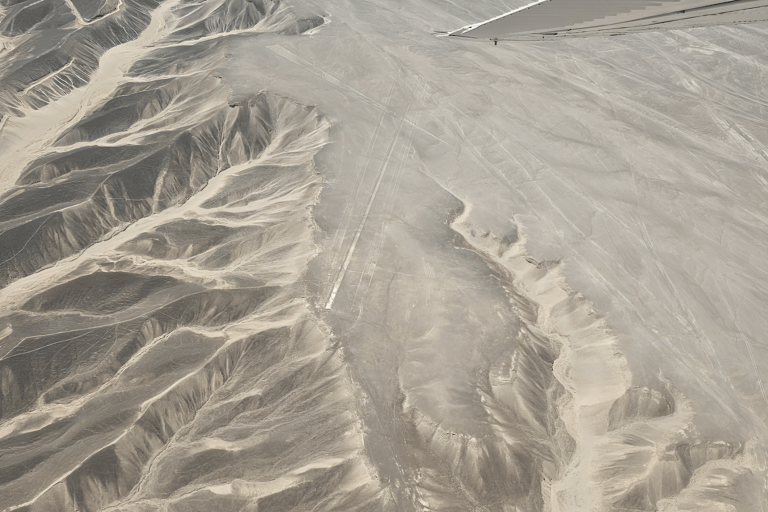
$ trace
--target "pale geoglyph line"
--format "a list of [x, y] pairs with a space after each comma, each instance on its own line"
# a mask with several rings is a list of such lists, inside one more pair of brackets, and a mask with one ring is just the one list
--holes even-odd
[[[754, 370], [756, 381], [758, 384], [763, 401], [764, 401], [768, 407], [768, 395], [766, 392], [753, 351], [752, 345], [744, 334], [743, 330], [739, 326], [737, 315], [737, 311], [731, 307], [730, 301], [726, 297], [717, 279], [715, 279], [714, 283], [723, 301], [727, 308], [729, 313], [733, 319], [736, 332], [735, 336], [741, 340], [747, 349]], [[725, 280], [726, 289], [727, 291], [727, 276], [722, 276]]]
[[312, 73], [338, 88], [351, 93], [378, 109], [394, 114], [388, 107], [372, 99], [356, 89], [344, 83], [334, 76], [319, 68], [278, 44], [265, 46], [264, 48], [277, 55]]
[[[341, 254], [343, 245], [347, 231], [351, 222], [352, 213], [361, 189], [365, 172], [368, 168], [372, 155], [377, 143], [387, 111], [382, 110], [372, 137], [366, 152], [365, 163], [363, 165], [356, 181], [354, 194], [345, 208], [339, 225], [341, 229], [337, 229], [330, 246], [333, 256], [331, 264], [334, 268], [337, 264], [336, 259], [337, 247], [338, 245], [338, 253]], [[394, 89], [395, 85], [393, 84], [385, 101], [385, 105], [388, 105]], [[343, 132], [342, 135], [342, 159], [343, 157]]]
[[392, 211], [396, 198], [396, 188], [398, 187], [405, 169], [405, 164], [410, 154], [417, 125], [421, 116], [421, 108], [426, 98], [428, 92], [420, 79], [417, 86], [422, 96], [416, 109], [416, 116], [413, 123], [409, 123], [409, 131], [403, 144], [398, 158], [399, 162], [395, 176], [390, 185], [385, 196], [385, 206], [384, 210], [386, 216], [379, 231], [376, 235], [371, 253], [369, 258], [360, 277], [354, 296], [353, 301], [356, 300], [360, 287], [367, 274], [368, 278], [368, 282], [363, 288], [364, 292], [370, 287], [376, 268], [381, 249], [384, 243], [384, 238], [389, 226]]
[[[400, 117], [395, 111], [346, 84], [337, 78], [291, 52], [280, 45], [276, 44], [263, 47], [271, 52], [291, 62], [315, 75], [341, 90], [351, 93], [372, 106], [387, 113], [395, 117]], [[434, 139], [451, 148], [455, 147], [435, 134], [415, 124], [411, 121], [406, 119], [405, 123], [410, 125], [417, 131]]]
[[330, 310], [332, 306], [351, 261], [353, 254], [366, 223], [390, 160], [407, 115], [410, 109], [416, 94], [414, 93], [411, 97], [405, 111], [398, 124], [389, 147], [385, 158], [380, 168], [377, 179], [364, 213], [358, 226], [344, 261], [325, 307], [326, 310]]
[[[351, 244], [334, 284], [325, 307], [326, 311], [331, 309], [351, 261], [354, 251], [361, 236], [383, 178], [403, 125], [406, 121], [408, 112], [415, 97], [415, 92], [411, 98], [405, 113], [401, 117], [381, 168], [375, 185], [362, 218], [357, 228]], [[329, 83], [344, 91], [349, 92], [382, 111], [395, 115], [388, 107], [374, 100], [357, 90], [347, 85], [337, 78], [322, 70], [290, 51], [279, 45], [268, 45], [266, 49], [314, 74]], [[408, 124], [419, 130], [425, 131], [410, 121]]]

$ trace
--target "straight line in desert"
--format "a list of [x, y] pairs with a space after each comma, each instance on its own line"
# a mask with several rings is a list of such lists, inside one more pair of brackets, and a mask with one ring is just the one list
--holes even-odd
[[412, 94], [405, 112], [401, 118], [396, 129], [384, 160], [380, 168], [376, 183], [370, 197], [365, 211], [356, 231], [352, 242], [349, 248], [345, 259], [325, 307], [326, 310], [330, 310], [340, 287], [352, 258], [355, 249], [364, 228], [373, 204], [387, 168], [406, 117], [416, 95], [415, 90]]

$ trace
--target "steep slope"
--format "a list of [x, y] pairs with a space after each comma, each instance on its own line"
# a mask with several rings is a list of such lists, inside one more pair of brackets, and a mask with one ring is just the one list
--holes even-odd
[[[329, 141], [329, 126], [316, 109], [263, 90], [235, 102], [227, 85], [209, 66], [223, 57], [220, 43], [207, 40], [184, 61], [192, 73], [180, 73], [178, 56], [188, 50], [173, 41], [190, 41], [189, 26], [200, 37], [248, 29], [298, 34], [309, 28], [276, 2], [264, 8], [230, 3], [212, 7], [218, 18], [198, 13], [211, 5], [178, 6], [155, 37], [163, 46], [134, 53], [135, 65], [103, 100], [70, 121], [63, 130], [51, 132], [44, 151], [21, 153], [29, 162], [1, 198], [3, 325], [8, 325], [0, 357], [0, 508], [4, 510], [95, 510], [162, 506], [174, 510], [189, 510], [203, 499], [211, 507], [227, 511], [246, 506], [262, 508], [293, 502], [331, 511], [352, 501], [358, 506], [380, 499], [361, 455], [362, 440], [347, 377], [326, 330], [307, 308], [302, 277], [313, 253], [311, 210], [322, 184], [313, 164], [314, 154]], [[19, 100], [8, 113], [19, 115], [43, 104]], [[221, 20], [217, 25], [196, 23], [199, 17]], [[86, 26], [101, 33], [97, 21]]]

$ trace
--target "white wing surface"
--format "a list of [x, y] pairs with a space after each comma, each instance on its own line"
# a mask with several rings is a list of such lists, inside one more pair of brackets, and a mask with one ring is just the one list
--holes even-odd
[[714, 2], [710, 0], [543, 0], [525, 6], [487, 21], [466, 26], [447, 35], [453, 36], [497, 40], [537, 40], [572, 36], [611, 35], [647, 30], [654, 30], [761, 21], [768, 19], [768, 0], [740, 0], [724, 2]]

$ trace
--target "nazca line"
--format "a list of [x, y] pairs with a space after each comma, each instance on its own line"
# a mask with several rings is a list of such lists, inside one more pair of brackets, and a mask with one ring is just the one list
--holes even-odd
[[386, 170], [406, 117], [416, 95], [415, 90], [410, 99], [406, 110], [400, 119], [384, 160], [381, 165], [378, 175], [376, 183], [370, 197], [365, 211], [356, 231], [342, 266], [337, 277], [325, 308], [327, 310], [331, 309], [334, 301], [345, 275], [352, 258], [353, 253], [360, 238], [364, 228]]
[[[355, 249], [364, 228], [378, 191], [401, 130], [416, 94], [415, 90], [409, 101], [408, 106], [400, 119], [384, 160], [379, 171], [376, 183], [370, 197], [365, 211], [356, 231], [341, 268], [334, 283], [333, 289], [325, 306], [325, 310], [330, 310], [332, 306], [350, 263]], [[268, 45], [266, 49], [303, 68], [318, 76], [327, 82], [360, 98], [371, 105], [396, 117], [395, 112], [375, 101], [326, 72], [318, 68], [280, 45]]]

